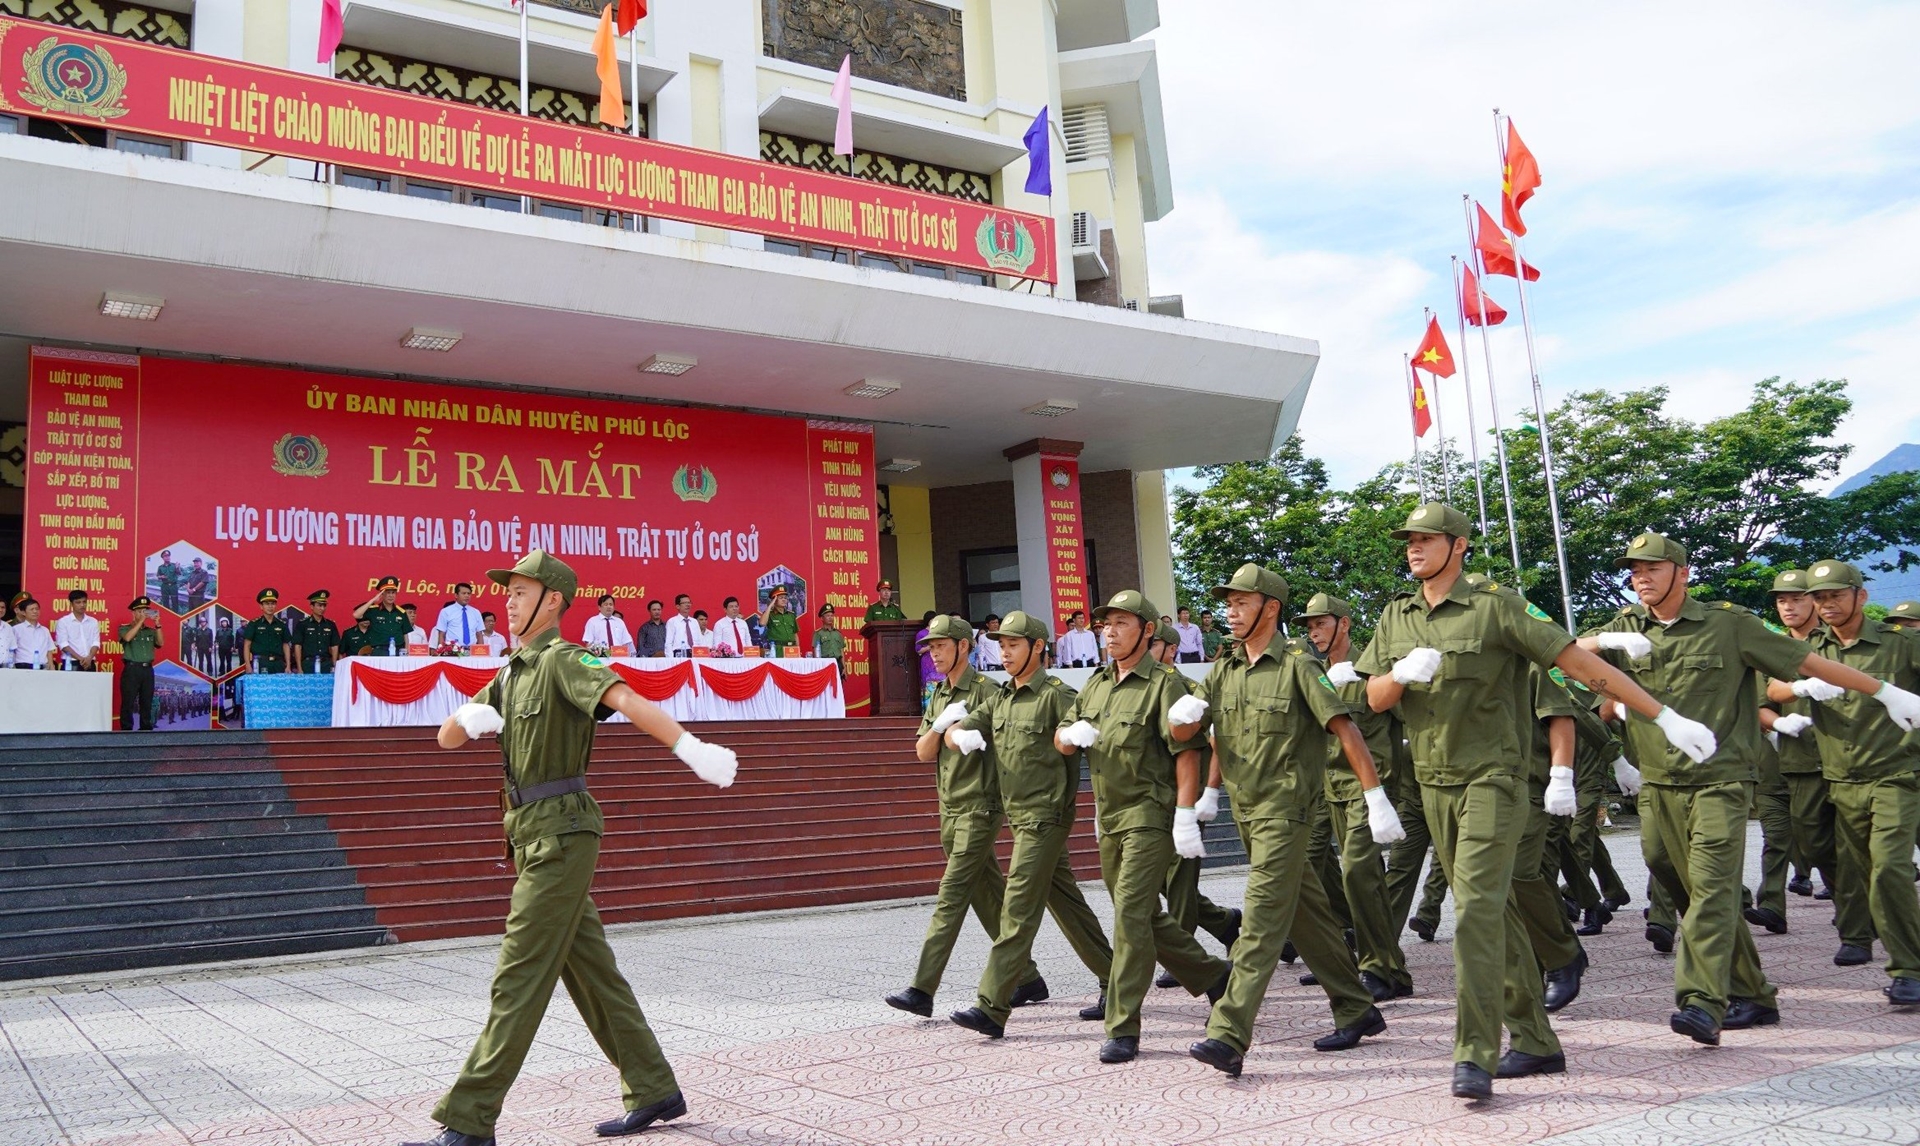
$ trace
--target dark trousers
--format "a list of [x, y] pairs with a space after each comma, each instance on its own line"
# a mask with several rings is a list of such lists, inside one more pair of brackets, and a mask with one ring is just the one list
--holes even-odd
[[1203, 663], [1204, 659], [1203, 653], [1199, 652], [1184, 651], [1177, 654], [1177, 659], [1179, 663]]
[[123, 665], [121, 685], [121, 708], [120, 717], [122, 730], [133, 730], [135, 713], [139, 713], [141, 729], [153, 731], [156, 723], [153, 664], [128, 662]]

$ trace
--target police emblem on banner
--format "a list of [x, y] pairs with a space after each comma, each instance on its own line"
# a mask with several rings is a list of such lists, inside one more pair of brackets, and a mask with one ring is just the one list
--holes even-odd
[[682, 501], [710, 502], [717, 492], [717, 479], [711, 470], [704, 466], [692, 466], [682, 465], [676, 471], [672, 480], [673, 490]]
[[52, 115], [96, 119], [103, 122], [128, 114], [128, 109], [119, 105], [128, 82], [125, 68], [115, 63], [107, 49], [74, 43], [61, 43], [57, 37], [49, 37], [24, 55], [23, 69], [27, 87], [18, 93], [21, 98]]
[[273, 469], [280, 474], [291, 476], [320, 477], [327, 473], [327, 449], [317, 437], [306, 435], [285, 434], [273, 446]]
[[976, 233], [976, 245], [979, 253], [992, 270], [1023, 274], [1035, 261], [1036, 250], [1032, 234], [1022, 221], [989, 213], [983, 219]]

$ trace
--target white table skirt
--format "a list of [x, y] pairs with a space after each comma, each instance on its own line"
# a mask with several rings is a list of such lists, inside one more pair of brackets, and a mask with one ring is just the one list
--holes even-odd
[[[403, 706], [380, 701], [363, 687], [355, 699], [350, 666], [359, 662], [385, 671], [422, 672], [443, 659], [404, 656], [345, 658], [337, 664], [334, 675], [332, 722], [334, 727], [438, 726], [460, 705], [470, 700], [442, 678], [422, 699]], [[843, 686], [811, 700], [795, 700], [769, 680], [755, 696], [743, 702], [725, 701], [706, 688], [684, 688], [658, 705], [677, 721], [777, 720], [845, 718], [846, 710]], [[807, 673], [836, 663], [826, 658], [699, 658], [694, 661], [696, 674], [745, 672], [765, 662], [790, 672]], [[615, 663], [657, 672], [683, 663], [677, 658], [611, 658]], [[506, 658], [466, 657], [451, 661], [462, 668], [496, 668], [506, 663]], [[625, 718], [616, 713], [611, 722], [624, 722]]]
[[108, 732], [112, 730], [113, 673], [0, 669], [0, 733], [57, 732]]

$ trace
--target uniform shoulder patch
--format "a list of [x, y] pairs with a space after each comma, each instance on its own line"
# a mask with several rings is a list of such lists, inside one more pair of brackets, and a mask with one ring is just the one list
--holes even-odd
[[1490, 593], [1499, 593], [1503, 587], [1497, 582], [1490, 579], [1478, 583], [1473, 588], [1473, 592]]
[[1752, 611], [1743, 606], [1727, 601], [1714, 602], [1710, 607], [1740, 615], [1752, 615]]
[[591, 667], [605, 667], [608, 662], [604, 659], [597, 657], [590, 653], [583, 651], [578, 659], [579, 663]]
[[1552, 623], [1552, 618], [1536, 605], [1531, 602], [1526, 602], [1525, 607], [1527, 614], [1535, 619]]
[[1635, 607], [1631, 605], [1627, 605], [1622, 607], [1617, 611], [1616, 616], [1621, 617], [1633, 616], [1635, 612]]
[[1763, 619], [1762, 623], [1768, 630], [1781, 635], [1790, 635], [1784, 627], [1772, 621], [1768, 621]]

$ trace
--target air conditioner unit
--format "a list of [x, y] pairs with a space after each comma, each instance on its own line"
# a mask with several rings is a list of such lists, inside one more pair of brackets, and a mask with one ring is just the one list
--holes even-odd
[[1076, 282], [1107, 278], [1109, 270], [1101, 254], [1100, 243], [1101, 226], [1090, 211], [1074, 211], [1070, 217], [1071, 248]]

